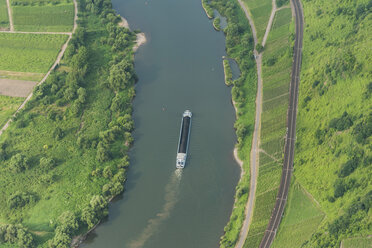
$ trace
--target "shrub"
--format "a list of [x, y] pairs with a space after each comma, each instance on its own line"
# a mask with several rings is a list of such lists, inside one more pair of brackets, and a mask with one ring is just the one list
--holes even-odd
[[345, 130], [349, 128], [353, 125], [353, 122], [349, 114], [345, 111], [341, 117], [339, 118], [335, 118], [330, 121], [329, 127], [335, 129], [339, 131], [341, 131]]
[[57, 127], [56, 127], [52, 134], [55, 139], [58, 140], [62, 139], [64, 135], [64, 133], [61, 128]]
[[9, 166], [10, 169], [15, 172], [21, 172], [29, 168], [29, 164], [28, 160], [24, 155], [20, 154], [17, 154], [13, 156], [10, 161]]
[[345, 163], [341, 165], [341, 167], [338, 173], [338, 176], [343, 178], [349, 175], [357, 168], [359, 163], [359, 159], [355, 157]]
[[40, 166], [44, 171], [48, 171], [55, 167], [55, 165], [56, 165], [54, 160], [50, 158], [42, 157], [40, 160]]
[[16, 192], [9, 197], [7, 201], [7, 204], [10, 210], [11, 209], [21, 208], [27, 205], [27, 204], [31, 204], [37, 201], [37, 199], [36, 195], [33, 194], [28, 192]]

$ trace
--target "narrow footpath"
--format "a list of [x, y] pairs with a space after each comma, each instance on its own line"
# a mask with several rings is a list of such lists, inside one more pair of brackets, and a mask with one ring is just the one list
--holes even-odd
[[14, 31], [14, 27], [13, 22], [12, 13], [10, 5], [10, 0], [6, 0], [8, 13], [9, 23], [10, 27], [10, 31]]
[[[60, 62], [71, 38], [73, 33], [75, 33], [77, 27], [77, 23], [78, 9], [76, 0], [73, 0], [74, 4], [75, 13], [74, 16], [74, 22], [73, 29], [64, 45], [62, 47], [54, 63], [42, 79], [37, 85], [40, 85], [45, 82], [48, 77], [50, 74], [56, 67]], [[12, 121], [12, 118], [15, 117], [18, 112], [24, 108], [24, 107], [31, 98], [33, 94], [32, 91], [25, 100], [13, 115], [0, 130], [0, 137], [3, 133], [9, 126]], [[11, 17], [8, 19], [11, 20]], [[9, 2], [9, 0], [6, 1]], [[33, 32], [28, 32], [31, 33]]]

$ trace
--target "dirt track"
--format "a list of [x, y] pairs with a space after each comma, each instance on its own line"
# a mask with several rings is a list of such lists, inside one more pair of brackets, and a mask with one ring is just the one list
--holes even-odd
[[10, 96], [15, 97], [26, 97], [32, 92], [33, 88], [37, 83], [38, 82], [32, 81], [17, 80], [9, 79], [0, 79], [0, 95]]
[[[254, 54], [256, 62], [257, 68], [257, 88], [255, 118], [255, 123], [252, 142], [252, 145], [250, 153], [250, 167], [251, 171], [250, 178], [250, 187], [248, 199], [245, 209], [245, 217], [236, 246], [238, 248], [242, 248], [248, 233], [251, 222], [253, 216], [253, 212], [254, 206], [256, 189], [257, 185], [257, 181], [259, 166], [259, 155], [260, 135], [261, 123], [262, 101], [262, 90], [263, 86], [262, 77], [262, 55], [258, 53], [256, 49], [254, 48]], [[251, 27], [254, 40], [254, 46], [255, 48], [258, 43], [257, 35], [254, 23], [247, 8], [242, 0], [238, 0], [241, 7], [245, 13]]]

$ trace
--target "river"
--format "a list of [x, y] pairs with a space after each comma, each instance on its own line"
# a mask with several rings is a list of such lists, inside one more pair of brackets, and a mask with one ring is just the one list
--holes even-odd
[[[139, 29], [146, 34], [147, 43], [138, 49], [135, 58], [135, 69], [139, 79], [136, 88], [136, 96], [134, 101], [135, 141], [130, 153], [131, 163], [124, 195], [110, 204], [109, 217], [93, 232], [89, 235], [82, 247], [97, 248], [105, 247], [114, 248], [134, 248], [138, 247], [155, 248], [203, 248], [218, 247], [220, 237], [232, 211], [234, 199], [234, 189], [239, 178], [240, 170], [233, 158], [233, 150], [236, 139], [233, 127], [235, 115], [231, 100], [230, 88], [225, 87], [222, 62], [222, 56], [226, 55], [225, 50], [225, 39], [222, 32], [216, 32], [202, 9], [200, 0], [113, 0], [114, 9], [127, 19], [132, 29]], [[193, 113], [188, 162], [184, 170], [176, 171], [175, 162], [182, 112], [189, 108]]]

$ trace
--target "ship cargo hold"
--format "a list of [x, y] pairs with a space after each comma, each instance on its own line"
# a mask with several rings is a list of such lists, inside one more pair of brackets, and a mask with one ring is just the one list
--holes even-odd
[[192, 114], [191, 111], [187, 110], [183, 113], [183, 116], [181, 124], [180, 135], [177, 152], [176, 167], [179, 168], [183, 168], [185, 167], [188, 150], [189, 140], [190, 139], [191, 121]]

